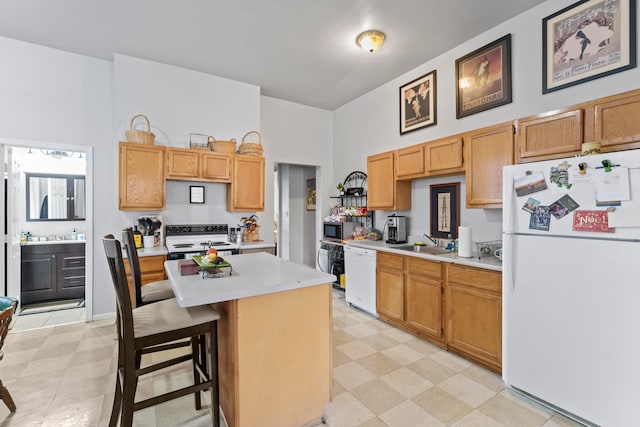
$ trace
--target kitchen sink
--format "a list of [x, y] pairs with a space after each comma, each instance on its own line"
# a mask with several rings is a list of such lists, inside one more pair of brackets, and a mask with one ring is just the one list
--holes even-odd
[[434, 255], [447, 254], [452, 252], [451, 250], [441, 247], [432, 246], [410, 245], [405, 245], [401, 246], [392, 247], [395, 249], [404, 250], [419, 253]]

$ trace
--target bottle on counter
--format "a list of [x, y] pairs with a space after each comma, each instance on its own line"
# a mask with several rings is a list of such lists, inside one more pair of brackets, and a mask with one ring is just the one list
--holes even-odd
[[134, 225], [133, 229], [133, 233], [134, 241], [136, 249], [142, 248], [143, 244], [142, 234], [138, 229], [136, 225]]
[[77, 240], [78, 237], [76, 229], [74, 228], [71, 235], [71, 240]]

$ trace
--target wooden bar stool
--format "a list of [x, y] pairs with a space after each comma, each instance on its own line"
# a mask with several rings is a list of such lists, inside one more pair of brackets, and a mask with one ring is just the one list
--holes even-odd
[[[13, 315], [17, 306], [17, 299], [6, 297], [0, 297], [0, 360], [2, 360], [4, 354], [2, 350], [5, 338], [6, 338]], [[16, 406], [7, 388], [3, 384], [0, 379], [0, 397], [12, 413], [16, 411]]]
[[[120, 415], [120, 427], [127, 427], [132, 425], [134, 411], [146, 408], [173, 399], [194, 393], [196, 400], [196, 409], [200, 409], [200, 392], [210, 388], [212, 407], [212, 426], [219, 427], [220, 416], [219, 403], [217, 332], [217, 321], [220, 317], [218, 313], [208, 305], [186, 308], [180, 308], [174, 298], [132, 308], [120, 243], [111, 235], [106, 235], [103, 240], [106, 255], [113, 281], [117, 302], [118, 364], [115, 396], [109, 425], [116, 427]], [[135, 398], [138, 377], [188, 360], [192, 361], [195, 384], [137, 402]], [[174, 348], [173, 341], [191, 339], [191, 353], [144, 367], [140, 367], [141, 355]], [[207, 372], [205, 359], [199, 349], [202, 338], [208, 338], [211, 345], [209, 356], [210, 373]]]
[[129, 227], [123, 230], [122, 235], [122, 243], [126, 250], [130, 268], [135, 301], [135, 307], [139, 307], [146, 304], [172, 298], [174, 298], [174, 293], [168, 280], [164, 280], [148, 283], [142, 286], [141, 271], [139, 259], [137, 250], [135, 246], [133, 230]]

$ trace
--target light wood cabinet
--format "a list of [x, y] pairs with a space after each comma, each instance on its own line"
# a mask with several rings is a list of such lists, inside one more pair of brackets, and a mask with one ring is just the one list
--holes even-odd
[[119, 151], [119, 210], [162, 210], [165, 206], [165, 148], [152, 145], [120, 142]]
[[395, 152], [391, 151], [367, 157], [367, 163], [368, 191], [367, 206], [369, 210], [407, 210], [411, 209], [411, 181], [400, 181], [396, 180], [395, 164]]
[[231, 181], [232, 154], [219, 153], [202, 150], [198, 150], [179, 148], [169, 148], [167, 151], [167, 179], [177, 180], [198, 181], [223, 182], [227, 183]]
[[227, 211], [264, 211], [265, 171], [265, 159], [261, 156], [234, 155], [233, 159], [232, 176], [231, 182], [227, 188]]
[[401, 180], [414, 179], [432, 176], [459, 173], [464, 173], [463, 150], [463, 141], [461, 136], [454, 136], [432, 141], [396, 150], [396, 164], [396, 179]]
[[397, 164], [396, 179], [403, 179], [423, 176], [425, 172], [425, 154], [424, 150], [425, 144], [420, 144], [396, 150], [395, 160]]
[[594, 132], [593, 141], [601, 141], [603, 152], [640, 148], [640, 90], [625, 93], [605, 98], [594, 103]]
[[425, 152], [425, 171], [428, 176], [441, 175], [445, 174], [460, 173], [464, 172], [463, 145], [463, 140], [461, 136], [454, 136], [433, 141], [426, 143], [424, 148]]
[[[151, 256], [139, 256], [139, 262], [141, 273], [141, 282], [143, 286], [146, 284], [157, 281], [164, 280], [167, 278], [164, 267], [164, 263], [167, 259], [165, 255], [155, 255]], [[124, 262], [124, 266], [129, 288], [130, 296], [133, 302], [135, 300], [130, 267], [129, 260], [125, 258]]]
[[381, 318], [400, 322], [404, 322], [404, 300], [405, 296], [404, 281], [404, 256], [382, 252], [378, 252], [376, 262], [376, 305], [377, 311]]
[[453, 264], [448, 264], [446, 268], [446, 343], [448, 349], [477, 362], [497, 372], [501, 372], [502, 360], [502, 309], [501, 272], [487, 270]]
[[435, 339], [439, 340], [443, 339], [443, 295], [442, 266], [440, 262], [409, 256], [405, 261], [407, 273], [406, 280], [406, 323], [412, 328]]
[[500, 208], [502, 204], [502, 166], [512, 165], [514, 160], [514, 128], [512, 122], [493, 126], [466, 133], [464, 137], [467, 163], [466, 168], [466, 208]]
[[517, 143], [518, 163], [522, 163], [576, 155], [580, 153], [583, 141], [584, 113], [581, 108], [550, 114], [544, 114], [521, 119], [518, 120], [518, 132]]

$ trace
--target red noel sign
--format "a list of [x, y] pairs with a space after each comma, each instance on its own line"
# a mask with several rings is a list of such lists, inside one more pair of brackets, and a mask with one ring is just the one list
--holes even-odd
[[608, 215], [607, 211], [599, 210], [575, 210], [573, 218], [573, 231], [607, 232], [613, 232], [615, 229], [608, 226]]

